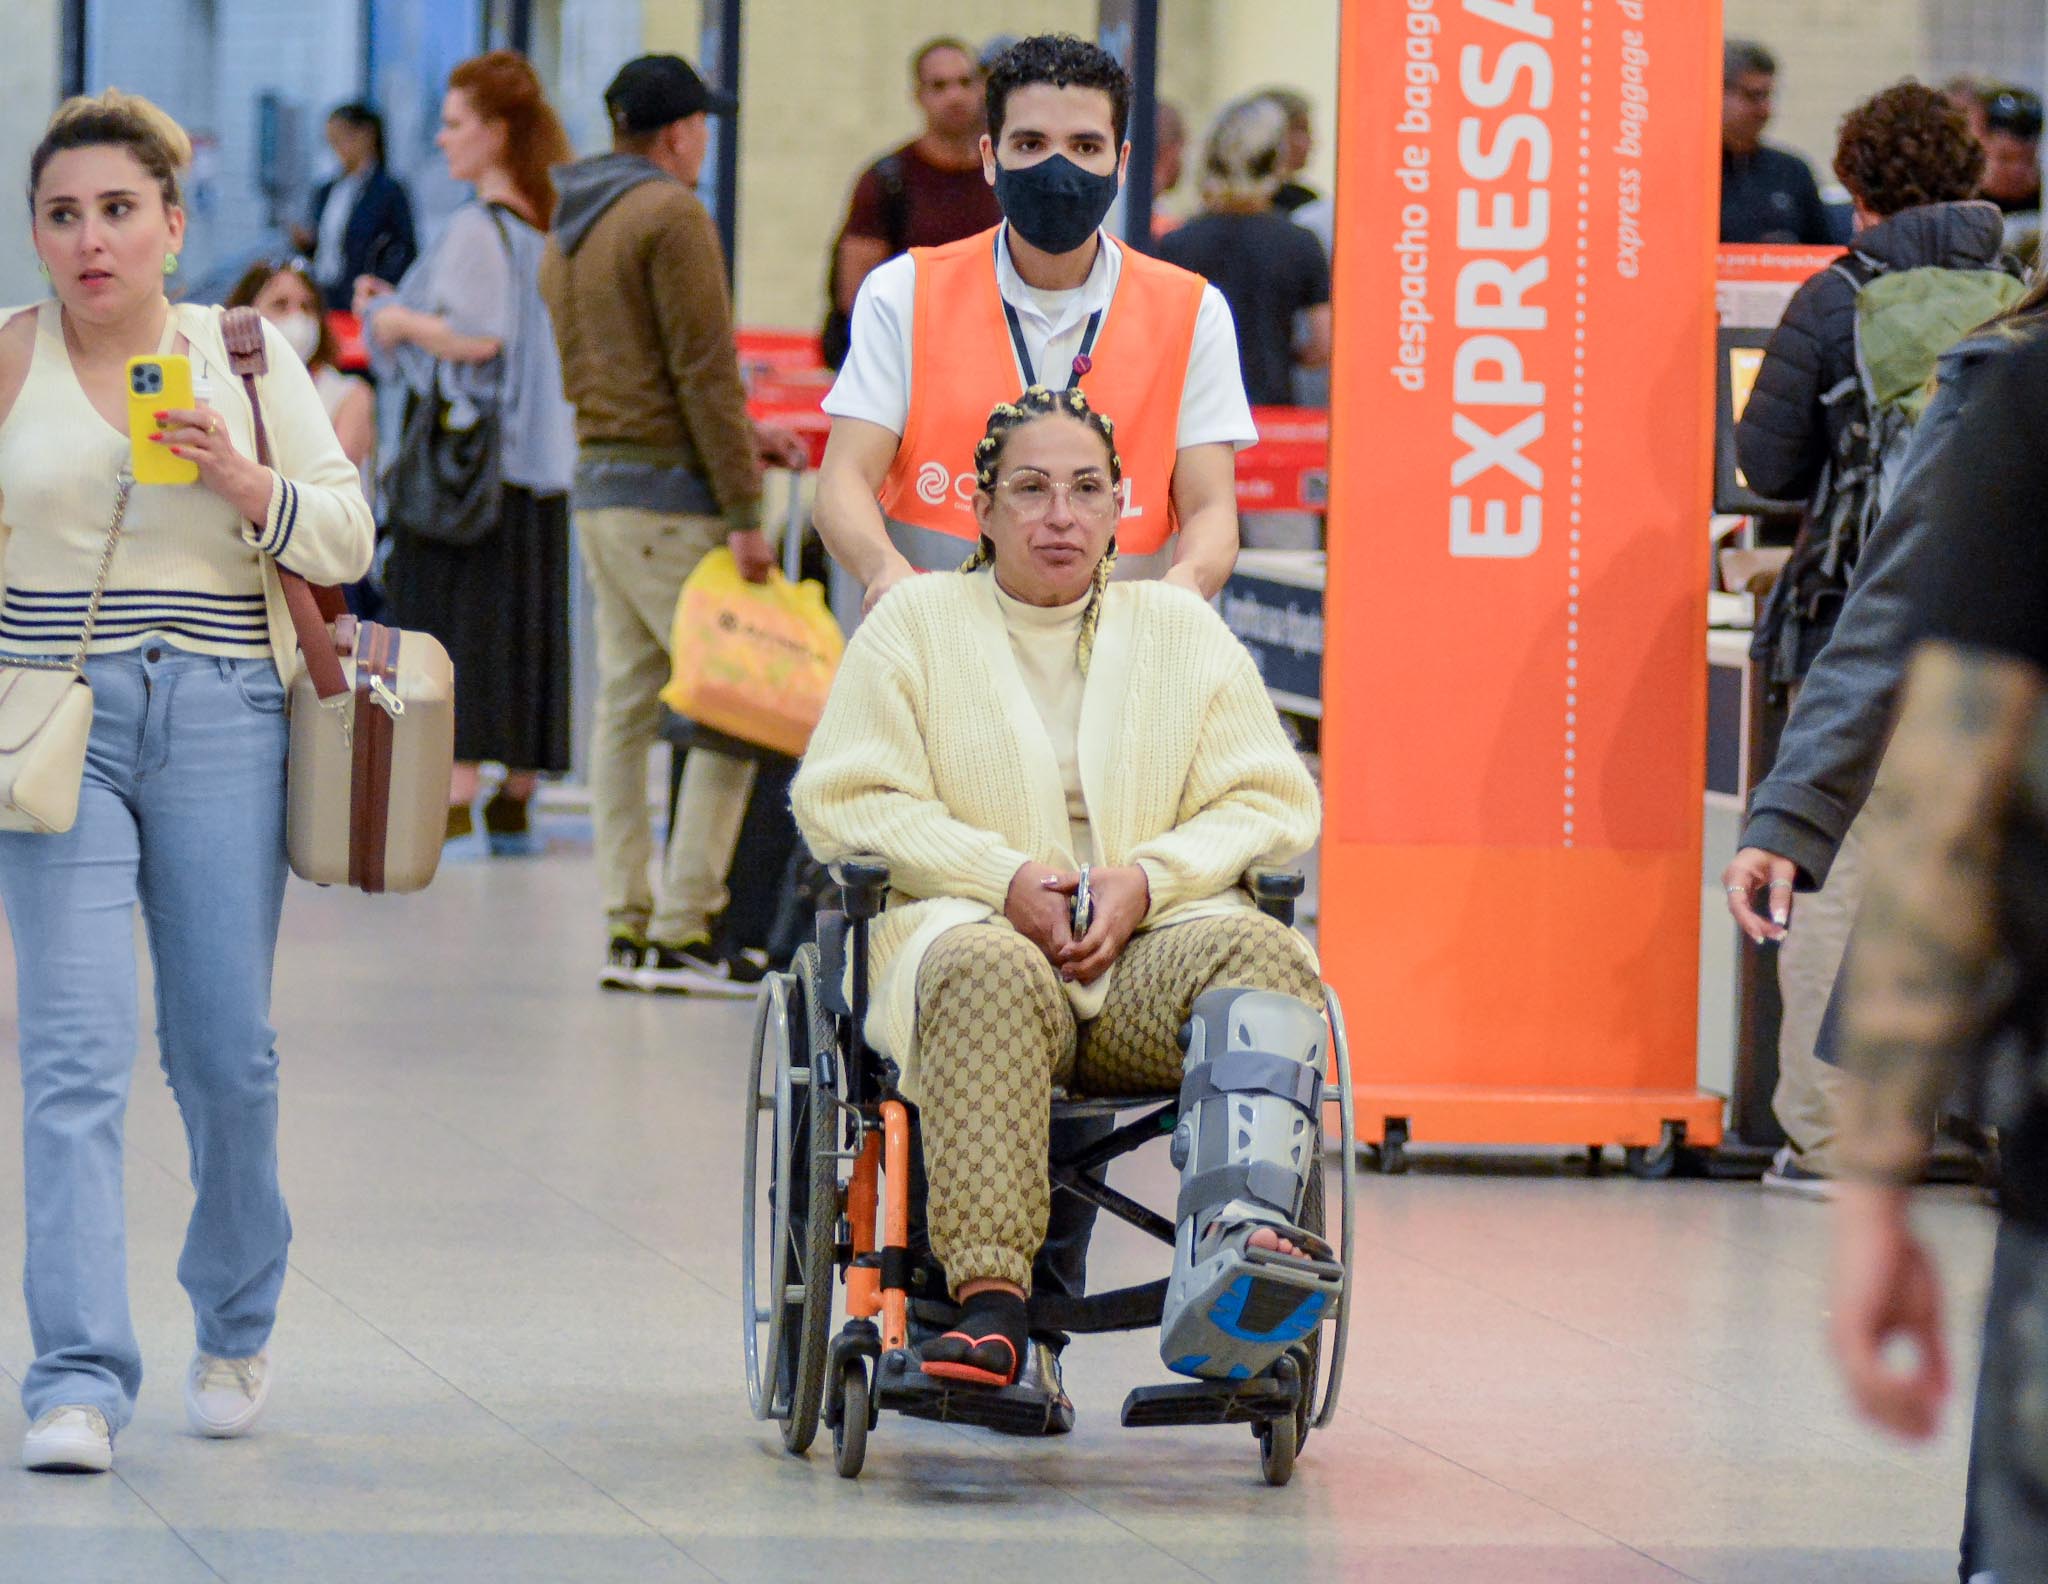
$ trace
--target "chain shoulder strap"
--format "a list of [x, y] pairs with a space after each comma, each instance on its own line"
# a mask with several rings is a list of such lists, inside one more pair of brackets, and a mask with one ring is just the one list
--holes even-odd
[[76, 673], [82, 670], [96, 626], [100, 607], [110, 576], [114, 555], [125, 524], [125, 518], [135, 481], [132, 470], [124, 463], [118, 478], [118, 491], [106, 540], [100, 559], [77, 650], [67, 668]]

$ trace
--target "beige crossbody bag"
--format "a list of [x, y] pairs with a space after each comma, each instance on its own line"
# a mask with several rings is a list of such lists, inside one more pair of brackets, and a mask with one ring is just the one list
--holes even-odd
[[75, 822], [94, 711], [94, 695], [83, 671], [135, 480], [125, 465], [120, 475], [115, 506], [77, 648], [69, 661], [16, 660], [0, 663], [0, 830], [54, 834], [66, 833]]

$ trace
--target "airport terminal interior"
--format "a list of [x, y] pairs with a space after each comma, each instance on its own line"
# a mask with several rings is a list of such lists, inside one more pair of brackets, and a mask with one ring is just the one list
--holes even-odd
[[[1321, 1577], [1421, 1584], [1785, 1584], [1918, 1584], [1952, 1575], [1966, 1425], [1957, 1411], [1934, 1446], [1903, 1451], [1858, 1424], [1826, 1352], [1827, 1207], [1744, 1183], [1641, 1182], [1548, 1152], [1417, 1155], [1405, 1176], [1364, 1176], [1348, 1377], [1336, 1424], [1311, 1434], [1288, 1487], [1268, 1488], [1246, 1427], [1122, 1429], [1117, 1410], [1130, 1386], [1164, 1378], [1149, 1335], [1078, 1339], [1066, 1374], [1078, 1417], [1072, 1436], [1030, 1441], [890, 1416], [876, 1429], [858, 1482], [835, 1476], [829, 1434], [801, 1461], [749, 1413], [741, 1374], [738, 1181], [750, 1008], [591, 991], [585, 922], [595, 904], [587, 847], [568, 819], [544, 856], [511, 866], [458, 855], [420, 896], [384, 901], [294, 885], [276, 992], [287, 1045], [282, 1152], [296, 1235], [277, 1336], [278, 1386], [259, 1436], [202, 1443], [186, 1430], [176, 1382], [190, 1346], [190, 1310], [173, 1276], [189, 1199], [179, 1118], [147, 1056], [138, 1065], [128, 1143], [131, 1293], [149, 1374], [113, 1478], [59, 1480], [0, 1470], [0, 1575], [10, 1579], [511, 1581], [1113, 1578], [1226, 1584]], [[1973, 1189], [1934, 1189], [1922, 1213], [1952, 1272], [1947, 1298], [1967, 1380], [1993, 1219]], [[1090, 1273], [1103, 1286], [1160, 1275], [1157, 1247], [1106, 1225]], [[21, 1256], [19, 1180], [10, 1172], [0, 1196], [0, 1263]], [[15, 1375], [30, 1349], [18, 1306], [0, 1311], [0, 1358]], [[1157, 1150], [1114, 1180], [1156, 1198], [1173, 1174]], [[19, 1122], [11, 1084], [0, 1126]]]
[[[368, 229], [322, 205], [366, 191], [346, 149], [369, 126], [430, 254], [471, 189], [435, 141], [451, 71], [483, 50], [519, 52], [579, 158], [711, 115], [695, 174], [703, 301], [728, 263], [734, 351], [715, 371], [737, 435], [778, 434], [760, 510], [829, 654], [793, 742], [699, 699], [706, 743], [762, 762], [716, 940], [651, 938], [607, 904], [593, 745], [602, 590], [569, 485], [506, 488], [548, 505], [561, 760], [532, 797], [530, 831], [490, 829], [502, 765], [450, 820], [431, 885], [369, 896], [358, 822], [336, 883], [288, 882], [272, 1001], [281, 1088], [278, 1157], [293, 1233], [254, 1433], [197, 1435], [183, 1397], [195, 1319], [178, 1271], [194, 1194], [186, 1129], [156, 1056], [151, 953], [138, 920], [141, 1025], [122, 1147], [128, 1296], [145, 1373], [107, 1474], [31, 1472], [0, 1442], [0, 1584], [599, 1584], [603, 1581], [1218, 1584], [1947, 1584], [1964, 1541], [1975, 1387], [2000, 1216], [2000, 1116], [1958, 1102], [1910, 1216], [1937, 1264], [1952, 1383], [1933, 1433], [1909, 1442], [1858, 1413], [1830, 1335], [1848, 1190], [1844, 1115], [1813, 1120], [1837, 1057], [1819, 1026], [1844, 941], [1801, 983], [1730, 911], [1778, 890], [1725, 875], [1797, 710], [1768, 630], [1772, 580], [1802, 566], [1818, 501], [1770, 495], [1734, 439], [1789, 303], [1888, 211], [1858, 186], [1914, 115], [1968, 153], [1951, 205], [1978, 226], [1998, 308], [2040, 290], [2044, 0], [233, 0], [0, 2], [0, 149], [21, 168], [62, 98], [115, 85], [156, 100], [190, 132], [187, 252], [169, 294], [212, 304], [242, 276], [304, 279], [309, 358], [368, 375], [381, 294], [313, 280]], [[1253, 334], [1240, 327], [1239, 557], [1204, 590], [1268, 738], [1322, 812], [1294, 917], [1342, 1005], [1279, 1080], [1264, 1045], [1241, 1089], [1316, 1117], [1294, 1231], [1329, 1234], [1343, 1293], [1259, 1334], [1242, 1286], [1207, 1314], [1230, 1338], [1289, 1342], [1233, 1376], [1160, 1351], [1165, 1242], [1104, 1214], [1088, 1253], [1088, 1289], [1152, 1291], [1142, 1325], [1073, 1339], [1063, 1359], [1071, 1432], [1006, 1435], [893, 1336], [912, 1263], [873, 1187], [905, 1097], [834, 1001], [839, 1057], [778, 1047], [792, 941], [837, 935], [858, 888], [831, 891], [780, 816], [864, 590], [827, 556], [818, 472], [840, 421], [819, 329], [842, 266], [903, 251], [855, 219], [909, 201], [881, 155], [976, 144], [986, 82], [1026, 35], [1097, 40], [1134, 85], [1134, 177], [1076, 234], [1124, 238], [1114, 293], [1153, 291], [1209, 220], [1273, 217], [1315, 284], [1267, 325], [1278, 387], [1251, 395]], [[1225, 1095], [1214, 1074], [1143, 1124], [1159, 1136], [1110, 1165], [1107, 1199], [1141, 1201], [1166, 1239], [1212, 1211], [1175, 1113]], [[21, 1141], [65, 1122], [30, 1060], [0, 1091], [0, 1273], [30, 1265], [29, 1227], [58, 1221]], [[958, 458], [891, 460], [890, 544], [937, 543], [951, 569], [977, 533], [915, 519], [975, 500], [983, 403]], [[656, 834], [676, 813], [690, 727], [673, 692], [644, 770]], [[31, 1305], [0, 1281], [0, 1396], [37, 1395]], [[67, 289], [44, 275], [16, 205], [0, 207], [0, 304]], [[918, 1378], [937, 1419], [882, 1402], [863, 1442], [842, 1411], [889, 1367]], [[378, 362], [373, 456], [411, 444], [403, 371]], [[34, 1018], [0, 927], [0, 1047], [25, 1051]], [[1122, 471], [1179, 492], [1176, 422], [1120, 428], [1164, 456]], [[1168, 530], [1112, 495], [1094, 504], [1136, 563]], [[849, 1095], [820, 1146], [802, 1093], [836, 1059]], [[703, 455], [683, 447], [707, 546], [724, 544]], [[1072, 363], [1083, 393], [1110, 385], [1095, 314]], [[682, 452], [632, 441], [584, 460], [668, 468]], [[0, 730], [0, 829], [15, 832], [15, 752]], [[1134, 1401], [1234, 1422], [1126, 1426]], [[1040, 523], [1082, 508], [1078, 473], [1034, 503]], [[688, 977], [722, 954], [721, 973], [770, 981], [738, 996]], [[1017, 277], [1047, 326], [1076, 294]], [[845, 1357], [793, 1339], [817, 1302]], [[790, 1351], [749, 1396], [772, 1318]], [[404, 714], [363, 679], [354, 721]], [[2048, 1584], [1978, 1560], [1964, 1584]], [[790, 1208], [830, 1182], [823, 1234]], [[1265, 1207], [1242, 1134], [1231, 1181]], [[351, 598], [398, 598], [385, 560]], [[876, 345], [876, 289], [847, 332]], [[351, 796], [378, 771], [350, 737]], [[730, 605], [693, 631], [753, 632]], [[1245, 1249], [1250, 1272], [1317, 1262]], [[446, 724], [451, 685], [414, 712]]]

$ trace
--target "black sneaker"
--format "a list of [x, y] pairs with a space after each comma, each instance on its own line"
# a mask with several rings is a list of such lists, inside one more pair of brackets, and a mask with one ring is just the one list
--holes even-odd
[[1830, 1199], [1836, 1190], [1833, 1179], [1805, 1168], [1797, 1160], [1789, 1143], [1778, 1150], [1761, 1180], [1764, 1189], [1791, 1193], [1813, 1199]]
[[600, 987], [609, 990], [636, 990], [640, 988], [636, 976], [642, 967], [648, 951], [646, 940], [636, 935], [620, 933], [610, 937], [605, 964], [600, 975]]
[[673, 945], [649, 944], [633, 982], [641, 989], [661, 993], [702, 995], [751, 1000], [765, 975], [765, 970], [743, 956], [718, 956], [708, 940], [700, 939]]

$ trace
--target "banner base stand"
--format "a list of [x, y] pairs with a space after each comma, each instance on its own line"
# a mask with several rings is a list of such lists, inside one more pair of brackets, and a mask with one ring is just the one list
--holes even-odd
[[1384, 1143], [1390, 1122], [1405, 1125], [1402, 1142], [1433, 1145], [1504, 1144], [1584, 1147], [1592, 1144], [1653, 1148], [1664, 1138], [1667, 1124], [1682, 1123], [1687, 1147], [1714, 1148], [1722, 1142], [1724, 1099], [1697, 1089], [1629, 1090], [1359, 1084], [1354, 1093], [1358, 1142], [1373, 1145]]

